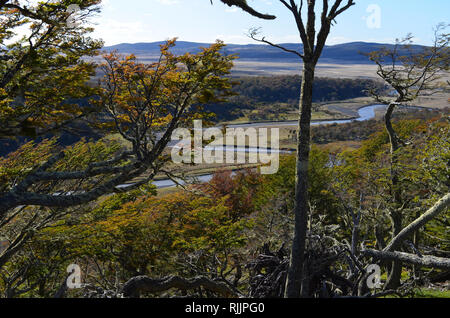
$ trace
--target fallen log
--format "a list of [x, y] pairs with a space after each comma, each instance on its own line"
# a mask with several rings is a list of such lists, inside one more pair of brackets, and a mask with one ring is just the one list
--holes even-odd
[[416, 255], [402, 252], [381, 251], [370, 249], [366, 249], [360, 252], [362, 255], [368, 257], [372, 257], [379, 260], [394, 261], [400, 261], [406, 263], [424, 267], [436, 268], [443, 269], [450, 269], [450, 258], [442, 258], [433, 256], [425, 255], [421, 257]]

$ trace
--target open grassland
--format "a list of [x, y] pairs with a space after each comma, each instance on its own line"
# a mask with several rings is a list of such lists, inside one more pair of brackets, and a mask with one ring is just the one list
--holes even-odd
[[[297, 60], [286, 59], [280, 60], [253, 60], [238, 59], [234, 63], [233, 75], [240, 76], [260, 76], [283, 75], [297, 75], [301, 74], [302, 68], [302, 64]], [[377, 78], [376, 71], [376, 65], [368, 64], [348, 64], [326, 63], [319, 63], [317, 67], [316, 73], [316, 77], [345, 78], [359, 79], [363, 78], [368, 79], [372, 79]]]
[[437, 109], [441, 109], [450, 107], [450, 94], [448, 93], [437, 93], [432, 95], [419, 97], [414, 103], [415, 105], [425, 107], [433, 108]]
[[[300, 60], [294, 58], [272, 59], [242, 59], [234, 60], [234, 67], [232, 73], [233, 76], [260, 76], [283, 75], [297, 75], [301, 74], [302, 68], [302, 64]], [[316, 76], [320, 77], [341, 78], [364, 78], [369, 79], [377, 78], [376, 71], [376, 65], [368, 63], [366, 64], [356, 64], [344, 63], [333, 60], [323, 60], [317, 65]], [[153, 55], [139, 54], [137, 56], [140, 62], [147, 63], [151, 63], [157, 61], [157, 56]], [[96, 61], [102, 61], [98, 57]]]

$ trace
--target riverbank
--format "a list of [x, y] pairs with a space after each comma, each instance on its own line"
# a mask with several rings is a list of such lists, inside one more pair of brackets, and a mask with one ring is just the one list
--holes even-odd
[[[243, 165], [239, 167], [235, 165], [209, 166], [204, 165], [198, 169], [193, 169], [193, 166], [186, 166], [180, 165], [172, 167], [171, 170], [175, 174], [184, 174], [187, 179], [191, 178], [196, 179], [195, 182], [208, 182], [216, 171], [223, 170], [233, 171], [248, 168], [254, 168], [260, 165], [254, 164], [256, 165]], [[312, 124], [323, 125], [335, 123], [340, 124], [356, 121], [363, 121], [373, 119], [375, 116], [375, 110], [382, 107], [386, 107], [383, 105], [376, 104], [371, 106], [360, 107], [358, 110], [359, 117], [352, 119], [345, 119], [329, 121], [321, 121], [312, 123]], [[270, 122], [268, 123], [254, 123], [234, 125], [228, 125], [227, 127], [236, 128], [259, 127], [261, 124], [264, 127], [283, 126], [295, 124], [291, 122]], [[162, 178], [160, 174], [154, 181], [153, 184], [159, 189], [164, 189], [178, 186], [174, 180]], [[245, 151], [247, 155], [253, 150], [260, 152], [261, 148], [255, 147], [240, 147], [241, 149], [233, 145], [233, 147], [227, 147], [225, 143], [223, 146], [219, 146], [224, 152], [231, 151], [236, 152], [241, 151]], [[282, 151], [278, 150], [281, 155], [289, 153], [291, 152], [285, 148], [287, 151]], [[188, 181], [180, 180], [178, 180], [182, 184], [190, 183]], [[208, 168], [211, 173], [205, 173]], [[140, 180], [134, 180], [134, 182], [138, 182]]]
[[[360, 106], [357, 110], [358, 116], [353, 116], [349, 118], [340, 119], [324, 120], [320, 120], [312, 121], [311, 124], [312, 126], [317, 125], [340, 124], [346, 123], [354, 121], [363, 121], [372, 119], [376, 117], [375, 111], [376, 109], [386, 107], [386, 106], [378, 104], [373, 104], [366, 106]], [[294, 121], [283, 121], [261, 122], [254, 122], [242, 124], [238, 124], [224, 125], [228, 128], [240, 128], [257, 127], [262, 128], [275, 127], [298, 126], [298, 121], [296, 120]]]
[[[280, 128], [280, 138], [279, 142], [280, 148], [277, 150], [271, 148], [263, 149], [259, 147], [228, 145], [222, 140], [222, 146], [215, 146], [221, 148], [225, 152], [246, 152], [246, 162], [248, 162], [248, 155], [253, 152], [257, 152], [261, 150], [276, 151], [281, 155], [284, 155], [295, 152], [296, 146], [295, 136], [296, 136], [297, 121], [284, 121], [282, 122], [270, 122], [227, 125], [226, 128], [248, 128], [252, 127], [259, 128]], [[166, 168], [175, 175], [182, 175], [187, 178], [187, 182], [181, 180], [181, 184], [190, 184], [189, 178], [193, 182], [208, 182], [216, 171], [235, 171], [250, 168], [255, 168], [259, 166], [258, 164], [245, 164], [241, 165], [231, 164], [221, 164], [179, 165], [171, 164]], [[312, 122], [312, 126], [317, 126], [333, 124], [343, 124], [347, 123], [368, 121], [376, 118], [384, 113], [385, 105], [375, 104], [367, 106], [361, 105], [353, 108], [358, 112], [358, 117], [353, 117], [349, 119], [324, 120]], [[160, 173], [154, 180], [153, 184], [158, 188], [160, 193], [167, 193], [167, 189], [172, 188], [176, 188], [177, 182], [167, 178], [168, 177]], [[349, 147], [355, 147], [358, 145], [339, 142], [332, 145], [336, 148]], [[401, 106], [398, 110], [423, 109], [427, 107], [417, 106]], [[130, 184], [137, 182], [145, 178], [145, 175], [138, 179], [134, 180]], [[269, 133], [269, 146], [271, 143]], [[217, 140], [220, 144], [221, 141]]]

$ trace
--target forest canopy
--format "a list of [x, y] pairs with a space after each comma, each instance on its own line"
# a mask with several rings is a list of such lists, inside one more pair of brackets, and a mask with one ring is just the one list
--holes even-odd
[[[267, 108], [277, 109], [282, 103], [284, 107], [284, 111], [294, 110], [298, 106], [301, 82], [302, 78], [298, 75], [283, 75], [277, 76], [258, 76], [233, 78], [235, 85], [232, 90], [236, 95], [229, 98], [227, 102], [214, 105], [209, 105], [205, 108], [214, 112], [217, 116], [216, 121], [231, 120], [241, 117], [244, 111]], [[383, 86], [378, 81], [366, 79], [324, 78], [315, 78], [314, 95], [313, 101], [317, 103], [337, 101], [369, 96], [369, 90], [383, 91]]]

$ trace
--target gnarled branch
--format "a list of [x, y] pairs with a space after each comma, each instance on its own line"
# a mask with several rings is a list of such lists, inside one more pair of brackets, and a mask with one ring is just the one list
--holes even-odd
[[138, 297], [142, 293], [160, 293], [174, 288], [180, 290], [192, 290], [201, 287], [205, 289], [218, 294], [224, 297], [239, 297], [228, 285], [223, 282], [214, 281], [205, 277], [199, 277], [188, 279], [177, 276], [171, 276], [160, 279], [153, 279], [146, 276], [137, 276], [126, 282], [122, 289], [122, 292], [125, 297]]
[[437, 268], [442, 269], [450, 269], [450, 259], [426, 255], [421, 257], [417, 256], [417, 255], [401, 252], [379, 251], [371, 249], [367, 249], [360, 252], [365, 256], [369, 257], [373, 257], [380, 260], [387, 261], [397, 261], [425, 267]]
[[428, 222], [437, 216], [448, 208], [450, 204], [450, 192], [441, 199], [431, 208], [421, 216], [406, 227], [396, 236], [392, 240], [384, 250], [385, 252], [392, 251], [402, 243], [407, 237], [411, 235]]
[[[240, 8], [246, 12], [254, 16], [262, 19], [271, 20], [276, 19], [276, 16], [265, 14], [263, 14], [257, 11], [253, 8], [248, 5], [246, 0], [222, 0], [220, 1], [229, 6], [236, 6]], [[211, 0], [211, 4], [212, 2], [212, 0]]]

